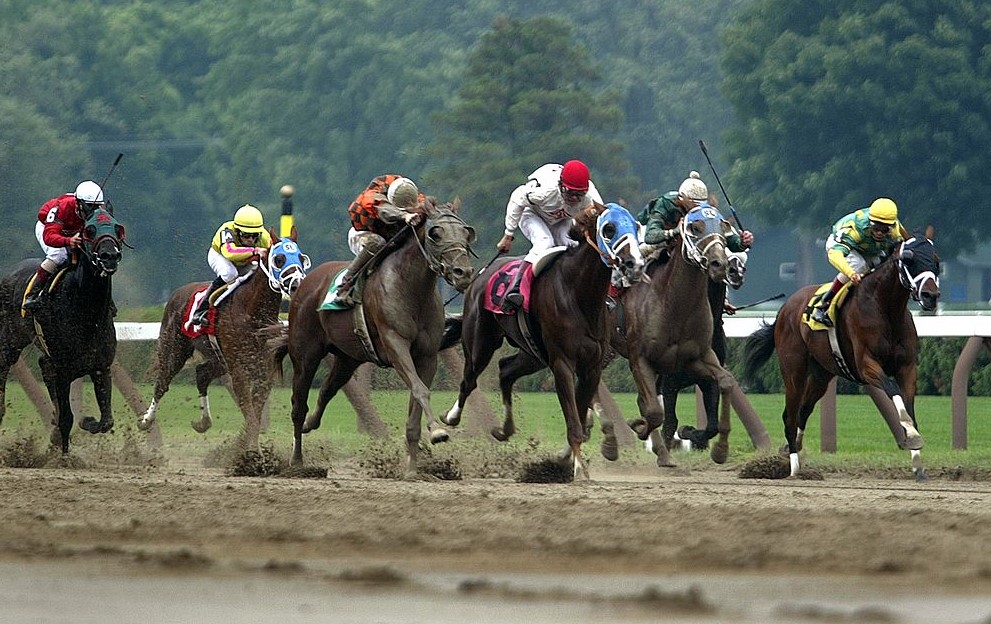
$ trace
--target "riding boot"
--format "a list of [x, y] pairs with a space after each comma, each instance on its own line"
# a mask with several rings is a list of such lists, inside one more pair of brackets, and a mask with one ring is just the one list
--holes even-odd
[[527, 267], [532, 265], [524, 259], [521, 263], [511, 283], [504, 294], [500, 309], [507, 313], [516, 310], [521, 309], [523, 305], [523, 295], [520, 291], [521, 281]]
[[382, 245], [374, 241], [370, 241], [363, 246], [356, 257], [349, 265], [338, 289], [335, 298], [335, 302], [343, 305], [352, 306], [360, 299], [360, 293], [356, 293], [356, 289], [358, 278], [366, 264], [381, 250]]
[[22, 307], [27, 312], [33, 314], [44, 301], [47, 297], [47, 290], [46, 286], [50, 275], [46, 269], [39, 267], [30, 290], [25, 297]]
[[202, 327], [207, 325], [208, 321], [208, 315], [210, 307], [210, 296], [226, 283], [224, 279], [219, 276], [213, 280], [205, 294], [201, 300], [191, 319], [194, 325], [198, 325]]
[[833, 325], [829, 317], [827, 312], [832, 301], [839, 289], [837, 286], [838, 279], [833, 284], [829, 291], [825, 293], [817, 304], [811, 316], [813, 320], [828, 327]]

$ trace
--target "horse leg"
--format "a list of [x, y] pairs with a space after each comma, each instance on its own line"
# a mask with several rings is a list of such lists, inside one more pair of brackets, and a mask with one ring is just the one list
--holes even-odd
[[883, 377], [882, 389], [888, 394], [895, 406], [899, 416], [899, 423], [905, 433], [904, 447], [910, 451], [912, 460], [911, 462], [913, 474], [918, 482], [925, 481], [928, 477], [921, 458], [921, 449], [924, 445], [924, 439], [918, 431], [914, 405], [915, 392], [917, 381], [917, 367], [913, 364], [901, 368], [897, 373], [897, 381], [887, 376]]
[[199, 433], [204, 433], [212, 427], [212, 416], [209, 404], [208, 393], [208, 387], [212, 381], [222, 376], [227, 371], [219, 359], [208, 355], [206, 360], [195, 367], [195, 374], [201, 415], [199, 420], [191, 421], [192, 428]]
[[53, 397], [56, 407], [57, 429], [59, 437], [59, 444], [63, 455], [69, 454], [69, 445], [71, 430], [74, 422], [74, 418], [69, 399], [71, 380], [60, 374], [59, 374], [55, 382], [55, 397]]
[[81, 428], [91, 433], [105, 433], [111, 431], [114, 425], [111, 402], [112, 396], [112, 379], [109, 368], [97, 371], [90, 374], [96, 400], [100, 413], [100, 420], [98, 421], [91, 416], [85, 416], [80, 424]]
[[[308, 397], [310, 386], [324, 354], [316, 349], [306, 349], [304, 353], [298, 353], [290, 349], [289, 353], [293, 367], [292, 391], [291, 396], [291, 417], [293, 424], [293, 447], [291, 459], [291, 465], [302, 465], [303, 461], [302, 450], [302, 438], [308, 407]], [[339, 365], [340, 358], [334, 358], [334, 362]], [[303, 342], [304, 348], [311, 343]]]
[[11, 367], [16, 363], [20, 356], [21, 350], [9, 349], [2, 349], [0, 352], [0, 423], [1, 425], [5, 414], [6, 404], [6, 384]]
[[792, 373], [785, 378], [786, 404], [783, 414], [786, 441], [788, 449], [790, 468], [790, 476], [794, 477], [800, 469], [799, 453], [802, 449], [802, 443], [808, 419], [812, 413], [816, 404], [822, 397], [828, 388], [831, 377], [827, 374], [809, 371], [804, 366], [799, 373]]
[[[314, 411], [307, 414], [302, 425], [302, 433], [307, 433], [320, 427], [326, 406], [335, 395], [351, 378], [362, 362], [343, 355], [339, 355], [329, 360], [331, 364], [330, 369], [319, 390], [317, 407]], [[319, 365], [314, 365], [314, 372]]]
[[146, 431], [150, 429], [156, 418], [161, 399], [168, 392], [171, 382], [193, 354], [194, 350], [192, 342], [180, 333], [178, 337], [173, 336], [171, 340], [159, 340], [157, 355], [157, 373], [152, 400], [144, 414], [138, 419], [137, 426], [139, 430]]
[[637, 403], [642, 418], [630, 422], [629, 426], [636, 432], [639, 440], [646, 440], [649, 436], [650, 432], [662, 425], [664, 418], [664, 409], [659, 400], [656, 393], [657, 374], [646, 358], [634, 356], [631, 352], [630, 367], [638, 392]]
[[[429, 390], [433, 381], [438, 365], [438, 358], [436, 354], [422, 354], [415, 362], [416, 373]], [[449, 441], [449, 434], [439, 424], [431, 410], [427, 410], [427, 429], [431, 445]], [[409, 410], [408, 426], [413, 426], [414, 419], [418, 430], [422, 412], [415, 415]], [[411, 403], [410, 408], [414, 407]]]
[[[562, 457], [565, 462], [569, 463], [572, 470], [573, 478], [577, 478], [579, 470], [583, 472], [585, 479], [589, 478], [588, 471], [582, 460], [581, 453], [581, 447], [584, 437], [583, 425], [578, 410], [578, 403], [576, 394], [575, 373], [572, 366], [561, 357], [549, 365], [554, 376], [557, 395], [563, 412], [566, 426], [568, 447]], [[591, 393], [589, 393], [584, 405], [586, 410]], [[594, 391], [594, 385], [590, 389]]]
[[472, 328], [471, 332], [462, 336], [462, 347], [464, 355], [464, 366], [462, 380], [459, 386], [459, 395], [454, 404], [441, 418], [443, 423], [453, 427], [458, 425], [469, 395], [476, 389], [478, 378], [490, 363], [491, 359], [503, 340], [502, 335], [498, 326], [491, 314], [479, 313], [478, 322], [462, 326]]
[[[433, 421], [429, 388], [420, 377], [415, 363], [410, 352], [409, 342], [397, 333], [391, 331], [382, 335], [384, 350], [388, 360], [410, 390], [410, 398], [406, 429], [407, 459], [404, 473], [407, 479], [415, 477], [417, 456], [421, 431], [421, 414], [426, 412], [429, 422]], [[436, 354], [431, 365], [421, 362], [431, 379], [436, 368]], [[413, 402], [419, 405], [419, 410], [413, 409]]]
[[544, 368], [543, 363], [523, 351], [519, 351], [514, 354], [500, 359], [499, 364], [499, 374], [500, 386], [503, 408], [503, 424], [499, 427], [493, 428], [491, 434], [497, 441], [504, 442], [516, 433], [513, 413], [512, 394], [514, 383], [520, 378], [538, 371]]
[[256, 404], [254, 394], [253, 384], [248, 372], [242, 367], [234, 367], [231, 371], [231, 385], [236, 403], [244, 418], [242, 445], [244, 451], [257, 449], [260, 432], [260, 414], [261, 404]]

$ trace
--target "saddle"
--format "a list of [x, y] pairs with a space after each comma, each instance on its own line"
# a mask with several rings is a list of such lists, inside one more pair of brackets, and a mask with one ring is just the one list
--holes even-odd
[[[61, 282], [67, 271], [73, 269], [75, 263], [75, 259], [72, 264], [68, 264], [60, 267], [53, 276], [51, 276], [45, 289], [50, 296], [58, 284]], [[21, 294], [21, 302], [20, 313], [22, 318], [27, 317], [27, 311], [23, 307], [28, 295], [32, 288], [37, 278], [37, 273], [34, 273], [28, 281], [23, 292]]]
[[[815, 321], [812, 317], [813, 312], [825, 294], [830, 289], [832, 282], [827, 282], [819, 287], [807, 303], [802, 315], [802, 320], [812, 331], [820, 331], [829, 329], [829, 326]], [[827, 311], [827, 315], [835, 327], [840, 308], [850, 292], [851, 283], [844, 284], [833, 299]]]
[[252, 277], [258, 269], [256, 267], [240, 275], [233, 281], [218, 288], [210, 297], [211, 305], [207, 313], [207, 324], [203, 326], [193, 324], [192, 316], [208, 290], [209, 284], [194, 291], [186, 303], [183, 314], [181, 332], [189, 338], [195, 338], [205, 335], [215, 335], [218, 312], [218, 306], [233, 293], [235, 289]]

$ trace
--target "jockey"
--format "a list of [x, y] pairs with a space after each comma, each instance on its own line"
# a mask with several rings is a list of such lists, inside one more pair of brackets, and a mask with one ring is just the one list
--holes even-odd
[[97, 208], [105, 205], [103, 191], [97, 183], [90, 180], [86, 180], [79, 183], [73, 193], [67, 193], [51, 199], [43, 204], [38, 213], [38, 222], [35, 227], [37, 239], [46, 257], [40, 264], [30, 291], [26, 296], [23, 307], [27, 312], [33, 312], [44, 299], [48, 279], [69, 261], [69, 249], [79, 249], [83, 243], [82, 232], [86, 220]]
[[[680, 233], [678, 227], [682, 218], [691, 210], [709, 201], [708, 189], [697, 171], [691, 171], [688, 177], [677, 188], [649, 201], [639, 214], [638, 219], [645, 227], [641, 251], [644, 257], [655, 255], [658, 262], [666, 262], [668, 255], [659, 253], [666, 249], [670, 241]], [[708, 297], [714, 324], [713, 347], [722, 364], [725, 360], [726, 348], [722, 320], [722, 313], [734, 314], [736, 310], [726, 299], [726, 286], [725, 282], [715, 283], [710, 281], [708, 287]], [[734, 228], [733, 234], [727, 237], [726, 243], [729, 252], [747, 252], [753, 244], [753, 234], [747, 230], [738, 231]]]
[[211, 268], [219, 276], [213, 280], [198, 306], [191, 319], [194, 325], [206, 326], [211, 296], [219, 288], [234, 281], [239, 275], [238, 268], [244, 266], [257, 259], [264, 259], [272, 245], [271, 234], [265, 229], [262, 213], [255, 207], [247, 203], [237, 210], [233, 219], [222, 224], [214, 235], [208, 254], [208, 262]]
[[603, 204], [602, 199], [591, 180], [587, 166], [579, 160], [570, 160], [563, 165], [551, 163], [542, 166], [529, 175], [526, 183], [519, 186], [513, 191], [507, 205], [504, 235], [497, 244], [497, 250], [501, 253], [508, 252], [513, 242], [515, 230], [519, 227], [531, 243], [531, 248], [503, 297], [502, 307], [506, 311], [523, 306], [523, 298], [519, 288], [526, 267], [533, 264], [542, 252], [556, 245], [572, 246], [576, 243], [567, 236], [573, 217], [594, 204]]
[[812, 319], [827, 326], [831, 325], [827, 312], [830, 303], [842, 286], [848, 282], [859, 284], [863, 275], [878, 266], [893, 246], [912, 236], [898, 220], [897, 207], [893, 200], [883, 197], [875, 199], [868, 209], [860, 209], [841, 218], [834, 225], [825, 245], [829, 262], [839, 271], [831, 286], [818, 303], [812, 315]]
[[350, 205], [348, 210], [352, 225], [348, 233], [348, 245], [355, 257], [348, 267], [336, 294], [335, 302], [351, 305], [355, 304], [355, 291], [356, 279], [361, 269], [383, 246], [388, 238], [396, 235], [406, 225], [415, 226], [422, 222], [424, 197], [410, 178], [396, 174], [384, 174], [374, 178]]

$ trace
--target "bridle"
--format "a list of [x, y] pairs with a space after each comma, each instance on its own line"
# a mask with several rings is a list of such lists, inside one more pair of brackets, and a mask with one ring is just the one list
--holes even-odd
[[[281, 293], [287, 299], [295, 292], [311, 265], [310, 258], [301, 252], [297, 244], [291, 238], [283, 238], [272, 245], [269, 251], [266, 264], [258, 264], [268, 280], [269, 287], [275, 292]], [[279, 256], [286, 259], [280, 268], [275, 264]]]
[[[923, 289], [927, 282], [931, 281], [936, 289], [939, 290], [939, 279], [933, 270], [929, 269], [922, 271], [915, 275], [910, 272], [905, 261], [914, 257], [914, 250], [905, 248], [906, 246], [916, 242], [916, 237], [903, 242], [899, 247], [899, 251], [896, 257], [897, 261], [899, 280], [902, 286], [911, 292], [912, 299], [920, 303]], [[925, 238], [925, 242], [932, 246], [932, 242]]]
[[[423, 226], [424, 230], [423, 241], [414, 231], [414, 238], [430, 270], [439, 275], [451, 286], [458, 288], [449, 274], [451, 266], [445, 259], [452, 255], [461, 254], [478, 257], [471, 248], [471, 244], [475, 239], [475, 230], [451, 210], [440, 209], [438, 213], [426, 219]], [[431, 229], [438, 226], [451, 227], [460, 227], [468, 233], [463, 240], [438, 240], [430, 235]]]

